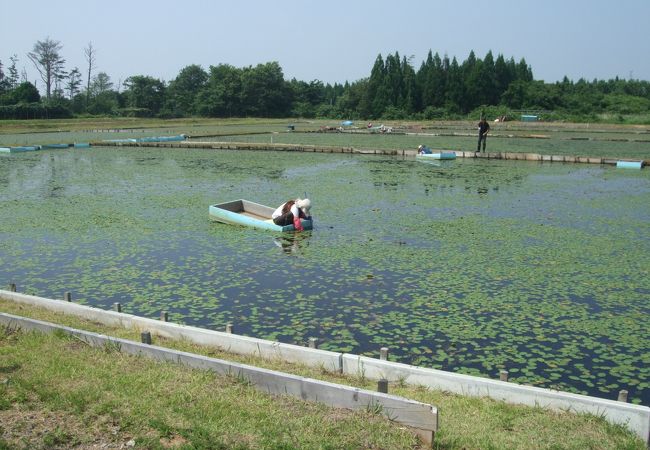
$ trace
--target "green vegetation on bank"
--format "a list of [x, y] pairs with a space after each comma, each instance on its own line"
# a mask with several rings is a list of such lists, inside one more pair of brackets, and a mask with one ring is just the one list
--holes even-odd
[[66, 72], [61, 42], [48, 38], [36, 43], [29, 59], [38, 61], [37, 67], [42, 75], [44, 97], [33, 84], [19, 77], [16, 66], [20, 58], [14, 54], [5, 74], [0, 60], [0, 119], [46, 119], [93, 115], [132, 117], [289, 117], [379, 120], [424, 119], [459, 119], [486, 114], [489, 118], [504, 117], [516, 118], [523, 113], [538, 114], [545, 120], [602, 121], [621, 123], [650, 123], [650, 82], [632, 79], [584, 80], [573, 81], [565, 77], [561, 82], [549, 83], [534, 79], [533, 70], [522, 57], [519, 61], [489, 52], [481, 60], [472, 50], [464, 61], [429, 51], [426, 59], [416, 68], [410, 59], [397, 53], [377, 56], [368, 77], [351, 82], [328, 84], [318, 81], [285, 80], [281, 66], [275, 61], [240, 68], [221, 63], [210, 66], [207, 70], [196, 64], [185, 66], [169, 83], [145, 74], [134, 74], [116, 86], [106, 72], [93, 73], [94, 48], [86, 49], [89, 65], [85, 84], [78, 67]]
[[[416, 448], [418, 443], [409, 431], [367, 411], [357, 412], [330, 409], [321, 405], [268, 396], [255, 390], [240, 379], [219, 377], [200, 371], [123, 355], [113, 351], [92, 349], [76, 339], [57, 335], [21, 334], [3, 327], [0, 331], [0, 449], [67, 448], [76, 446], [125, 444], [131, 441], [139, 448]], [[486, 399], [469, 398], [402, 384], [390, 385], [390, 393], [436, 405], [441, 413], [440, 430], [435, 439], [435, 448], [558, 448], [645, 449], [644, 444], [630, 432], [594, 416], [551, 412], [542, 409], [514, 406]], [[348, 378], [297, 365], [230, 354], [215, 349], [153, 337], [156, 345], [217, 357], [338, 383], [373, 389], [374, 383], [362, 378]], [[74, 317], [0, 300], [0, 311], [138, 341], [140, 331], [106, 327]]]

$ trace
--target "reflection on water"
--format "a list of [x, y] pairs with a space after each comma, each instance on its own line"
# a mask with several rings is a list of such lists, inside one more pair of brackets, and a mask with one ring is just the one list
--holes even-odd
[[280, 236], [274, 238], [274, 244], [281, 249], [284, 254], [297, 256], [301, 254], [305, 247], [309, 246], [309, 239], [311, 235], [311, 232], [307, 231], [306, 232], [296, 233], [284, 233]]
[[[437, 167], [410, 158], [281, 152], [238, 152], [195, 149], [95, 148], [60, 150], [0, 158], [0, 284], [17, 283], [20, 291], [55, 298], [72, 291], [74, 300], [107, 309], [119, 301], [126, 312], [155, 318], [165, 309], [173, 321], [218, 329], [233, 321], [239, 333], [302, 344], [316, 336], [324, 349], [376, 355], [378, 347], [389, 346], [393, 358], [402, 362], [493, 377], [506, 367], [514, 381], [560, 388], [615, 399], [619, 389], [628, 389], [631, 399], [650, 405], [650, 368], [643, 355], [650, 354], [650, 333], [647, 329], [650, 255], [650, 171], [631, 172], [593, 166], [481, 160], [455, 160]], [[241, 197], [272, 206], [308, 189], [319, 225], [311, 232], [279, 234], [210, 222], [207, 205]]]

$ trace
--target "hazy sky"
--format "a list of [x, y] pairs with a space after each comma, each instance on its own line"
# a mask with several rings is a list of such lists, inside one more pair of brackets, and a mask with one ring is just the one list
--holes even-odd
[[354, 81], [368, 76], [377, 55], [399, 52], [400, 56], [411, 57], [416, 71], [430, 50], [464, 61], [472, 49], [481, 60], [488, 51], [519, 61], [523, 56], [532, 68], [535, 78], [553, 82], [564, 78], [609, 79], [615, 77], [650, 80], [650, 38], [647, 31], [650, 18], [650, 0], [544, 0], [441, 1], [437, 0], [372, 1], [198, 0], [102, 0], [0, 0], [0, 58], [6, 74], [12, 55], [17, 54], [19, 71], [26, 70], [29, 81], [38, 80], [39, 89], [43, 85], [27, 55], [37, 41], [48, 37], [61, 42], [67, 70], [78, 67], [83, 74], [88, 70], [83, 50], [91, 41], [96, 51], [96, 71], [106, 72], [115, 84], [132, 75], [149, 75], [169, 82], [187, 65], [198, 64], [205, 68], [222, 63], [243, 67], [277, 60], [286, 78], [308, 81], [317, 79], [327, 83]]

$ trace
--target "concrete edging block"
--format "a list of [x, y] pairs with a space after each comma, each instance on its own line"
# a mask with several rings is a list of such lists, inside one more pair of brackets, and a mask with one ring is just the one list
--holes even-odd
[[518, 404], [555, 410], [602, 415], [610, 422], [626, 426], [644, 440], [646, 444], [650, 442], [650, 407], [565, 392], [467, 375], [426, 368], [345, 353], [342, 357], [343, 374], [364, 377], [377, 380], [383, 378], [393, 382], [400, 381], [413, 385], [419, 385], [468, 396], [487, 397], [513, 404]]
[[242, 377], [248, 381], [258, 390], [277, 395], [290, 395], [304, 400], [318, 402], [334, 407], [352, 409], [362, 409], [381, 405], [380, 412], [391, 420], [410, 427], [428, 443], [432, 443], [434, 435], [438, 428], [438, 409], [431, 405], [400, 397], [322, 381], [276, 371], [170, 349], [107, 336], [41, 321], [24, 318], [0, 312], [0, 323], [8, 327], [15, 327], [25, 330], [49, 333], [60, 331], [77, 337], [94, 347], [103, 347], [107, 345], [114, 345], [122, 352], [161, 361], [167, 361], [199, 369], [212, 371], [221, 375]]
[[135, 316], [130, 314], [96, 308], [65, 301], [44, 298], [15, 292], [0, 290], [0, 298], [45, 308], [49, 310], [74, 315], [98, 322], [102, 324], [149, 331], [153, 334], [172, 339], [184, 339], [200, 345], [214, 346], [229, 352], [240, 354], [257, 356], [268, 359], [278, 358], [289, 362], [305, 364], [311, 367], [320, 367], [336, 373], [340, 372], [340, 363], [341, 353], [317, 349], [228, 333]]

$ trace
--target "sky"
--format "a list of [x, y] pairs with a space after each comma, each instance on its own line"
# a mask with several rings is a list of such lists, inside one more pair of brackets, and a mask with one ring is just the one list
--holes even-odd
[[409, 58], [416, 71], [431, 51], [463, 62], [472, 50], [482, 60], [488, 51], [518, 61], [523, 58], [531, 66], [535, 79], [553, 83], [567, 76], [572, 81], [615, 78], [650, 80], [650, 40], [647, 29], [650, 13], [650, 0], [549, 0], [541, 1], [517, 0], [468, 1], [464, 0], [342, 1], [230, 0], [129, 0], [0, 0], [0, 59], [6, 74], [13, 55], [18, 57], [17, 69], [42, 90], [43, 83], [27, 55], [37, 42], [48, 38], [60, 42], [68, 71], [76, 67], [86, 76], [87, 66], [84, 50], [91, 42], [96, 54], [94, 74], [105, 71], [116, 85], [132, 75], [147, 75], [169, 82], [187, 65], [197, 64], [208, 70], [211, 65], [226, 64], [241, 68], [275, 61], [279, 63], [287, 80], [320, 81], [331, 84], [356, 81], [369, 76], [376, 57], [397, 53]]

